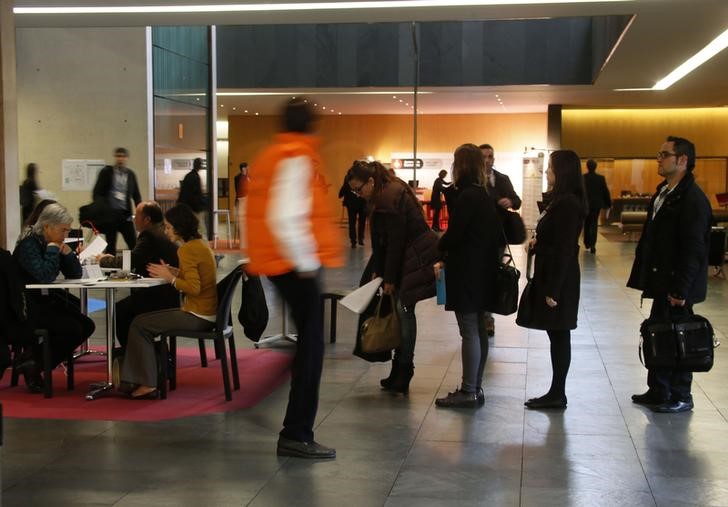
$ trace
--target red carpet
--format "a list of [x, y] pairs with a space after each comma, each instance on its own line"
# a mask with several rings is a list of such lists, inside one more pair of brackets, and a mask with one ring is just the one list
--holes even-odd
[[[238, 362], [241, 388], [232, 392], [232, 401], [225, 402], [219, 361], [209, 360], [207, 369], [200, 366], [198, 349], [179, 349], [178, 350], [177, 389], [168, 393], [167, 400], [132, 400], [116, 395], [92, 401], [84, 400], [91, 383], [104, 379], [106, 363], [93, 359], [84, 358], [75, 363], [75, 391], [66, 391], [64, 371], [58, 367], [54, 372], [54, 397], [46, 400], [42, 395], [28, 393], [21, 378], [19, 386], [14, 388], [9, 387], [11, 372], [7, 371], [0, 385], [0, 397], [5, 417], [47, 419], [134, 421], [156, 421], [244, 409], [253, 407], [289, 378], [291, 355], [274, 350], [248, 350], [238, 351]], [[214, 352], [208, 348], [208, 359], [214, 358]]]

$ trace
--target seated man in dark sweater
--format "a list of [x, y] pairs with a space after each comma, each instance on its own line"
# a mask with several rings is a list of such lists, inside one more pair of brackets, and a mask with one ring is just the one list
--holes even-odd
[[[147, 270], [147, 265], [151, 263], [158, 264], [163, 262], [174, 267], [178, 267], [177, 246], [165, 235], [163, 214], [159, 204], [153, 201], [145, 201], [136, 206], [134, 218], [134, 225], [139, 234], [134, 248], [131, 252], [131, 262], [132, 272], [146, 277], [150, 276]], [[133, 290], [130, 296], [116, 303], [116, 319], [117, 337], [121, 346], [125, 347], [130, 324], [134, 317], [142, 313], [179, 307], [180, 303], [178, 292], [170, 284]], [[106, 254], [99, 257], [99, 262], [102, 267], [121, 267], [122, 263], [121, 255], [114, 256]]]

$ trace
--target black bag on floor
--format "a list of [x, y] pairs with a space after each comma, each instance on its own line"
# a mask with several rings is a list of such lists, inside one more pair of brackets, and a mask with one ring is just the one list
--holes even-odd
[[649, 369], [658, 369], [679, 371], [706, 372], [712, 368], [714, 359], [714, 334], [712, 326], [708, 320], [698, 315], [673, 316], [669, 319], [647, 319], [640, 325], [641, 340], [639, 352], [643, 364]]

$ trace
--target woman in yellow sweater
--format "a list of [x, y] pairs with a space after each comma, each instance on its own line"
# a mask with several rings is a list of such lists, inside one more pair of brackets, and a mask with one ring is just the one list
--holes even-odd
[[172, 241], [182, 243], [177, 252], [179, 260], [179, 270], [165, 264], [149, 264], [147, 268], [152, 277], [163, 278], [175, 287], [184, 296], [182, 308], [152, 312], [139, 315], [132, 321], [129, 331], [127, 348], [121, 372], [121, 381], [139, 386], [130, 394], [132, 399], [156, 399], [159, 395], [157, 388], [157, 364], [154, 343], [155, 337], [169, 329], [187, 329], [197, 331], [210, 330], [215, 324], [217, 308], [216, 267], [214, 255], [207, 242], [202, 239], [198, 231], [199, 221], [193, 211], [185, 204], [179, 204], [165, 212], [165, 232]]

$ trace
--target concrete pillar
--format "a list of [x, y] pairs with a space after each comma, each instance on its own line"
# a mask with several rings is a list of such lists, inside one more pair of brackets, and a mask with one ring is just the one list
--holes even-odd
[[20, 229], [18, 158], [17, 103], [16, 92], [16, 70], [15, 27], [13, 9], [14, 2], [0, 2], [0, 193], [2, 200], [3, 211], [0, 215], [0, 248], [12, 249]]

